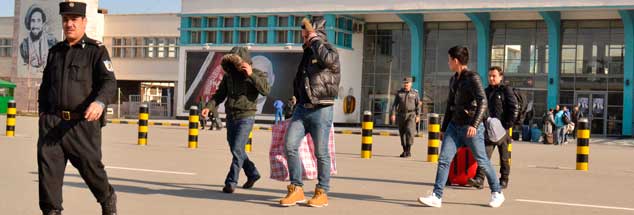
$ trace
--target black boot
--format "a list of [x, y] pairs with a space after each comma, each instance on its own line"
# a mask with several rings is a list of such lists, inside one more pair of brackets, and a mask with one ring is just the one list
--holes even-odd
[[400, 155], [399, 157], [406, 157], [406, 151], [407, 153], [406, 146], [404, 145], [402, 145], [402, 149], [403, 151]]
[[411, 145], [407, 145], [409, 146], [406, 146], [405, 157], [411, 157]]
[[502, 178], [498, 181], [500, 181], [500, 186], [502, 189], [506, 189], [508, 186], [508, 179], [502, 179]]
[[113, 192], [110, 197], [109, 199], [104, 202], [101, 203], [102, 211], [102, 215], [116, 215], [117, 213], [116, 205], [117, 201], [117, 198], [115, 193]]
[[482, 189], [484, 188], [483, 181], [483, 180], [478, 179], [474, 178], [470, 178], [469, 180], [468, 178], [468, 183], [469, 185], [478, 189]]
[[43, 215], [62, 215], [61, 210], [44, 210], [43, 213]]

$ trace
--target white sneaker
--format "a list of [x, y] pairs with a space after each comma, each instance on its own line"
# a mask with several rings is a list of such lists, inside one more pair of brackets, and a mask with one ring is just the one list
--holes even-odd
[[419, 197], [418, 200], [421, 204], [431, 207], [433, 207], [440, 208], [442, 205], [442, 199], [437, 197], [433, 192], [432, 194], [426, 197]]
[[501, 206], [505, 200], [505, 199], [504, 195], [500, 192], [493, 192], [489, 204], [490, 207], [497, 208]]

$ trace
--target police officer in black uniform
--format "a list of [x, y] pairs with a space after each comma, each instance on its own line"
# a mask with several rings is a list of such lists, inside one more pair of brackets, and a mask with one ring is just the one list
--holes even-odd
[[39, 137], [37, 146], [39, 187], [39, 205], [44, 215], [57, 215], [62, 213], [62, 188], [65, 169], [68, 160], [77, 169], [91, 191], [101, 205], [103, 214], [112, 215], [116, 214], [116, 196], [113, 188], [109, 183], [102, 161], [101, 144], [101, 127], [105, 126], [104, 110], [107, 104], [113, 101], [116, 90], [116, 82], [112, 63], [106, 48], [98, 41], [88, 38], [85, 34], [87, 20], [85, 16], [86, 4], [79, 2], [61, 2], [59, 6], [62, 17], [65, 40], [58, 43], [50, 49], [39, 92]]
[[411, 157], [411, 147], [413, 143], [413, 137], [416, 131], [416, 125], [420, 120], [420, 115], [419, 96], [417, 91], [411, 88], [412, 86], [412, 77], [407, 77], [403, 79], [403, 87], [396, 94], [391, 110], [391, 121], [395, 121], [398, 125], [401, 144], [404, 152], [399, 157]]

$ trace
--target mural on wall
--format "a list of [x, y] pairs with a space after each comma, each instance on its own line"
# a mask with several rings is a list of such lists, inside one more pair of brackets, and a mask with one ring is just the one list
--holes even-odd
[[[295, 52], [251, 52], [253, 67], [267, 73], [269, 83], [271, 87], [270, 95], [266, 96], [258, 96], [257, 114], [274, 114], [275, 110], [272, 103], [276, 100], [288, 101], [293, 94], [292, 83], [297, 71], [297, 66], [301, 59], [303, 53]], [[213, 52], [191, 51], [186, 53], [185, 93], [184, 98], [185, 103], [184, 110], [188, 110], [190, 106], [196, 105], [202, 101], [208, 101], [215, 93], [222, 80], [224, 73], [220, 65], [221, 58], [227, 52]], [[219, 112], [224, 112], [224, 105], [219, 105]]]
[[48, 50], [62, 38], [61, 17], [57, 13], [59, 1], [45, 0], [22, 0], [20, 6], [19, 49], [17, 71], [19, 77], [25, 77], [30, 76], [37, 77], [41, 77], [43, 69], [46, 65], [48, 54]]

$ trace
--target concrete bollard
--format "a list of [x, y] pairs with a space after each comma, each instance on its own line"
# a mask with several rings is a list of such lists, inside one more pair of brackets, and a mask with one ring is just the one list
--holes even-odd
[[199, 132], [198, 128], [199, 124], [199, 112], [198, 107], [194, 106], [191, 106], [190, 109], [189, 122], [188, 143], [188, 148], [193, 149], [199, 148], [198, 147], [198, 136]]
[[16, 115], [17, 113], [16, 104], [15, 100], [12, 100], [8, 102], [7, 116], [6, 123], [6, 135], [7, 137], [11, 137], [15, 136]]
[[363, 116], [362, 129], [362, 139], [361, 144], [362, 142], [361, 151], [361, 158], [368, 159], [372, 158], [372, 148], [373, 136], [372, 138], [373, 126], [372, 113], [369, 111], [365, 111]]
[[588, 171], [589, 155], [590, 131], [587, 118], [583, 118], [578, 120], [577, 125], [577, 142], [576, 165], [576, 170]]
[[148, 132], [148, 128], [149, 122], [148, 123], [149, 117], [149, 109], [147, 104], [143, 104], [139, 107], [138, 126], [138, 145], [143, 145], [143, 146], [147, 145]]
[[440, 118], [438, 114], [432, 113], [431, 113], [429, 117], [428, 134], [428, 146], [427, 161], [430, 162], [436, 163], [438, 162], [440, 145], [441, 140], [440, 139]]

